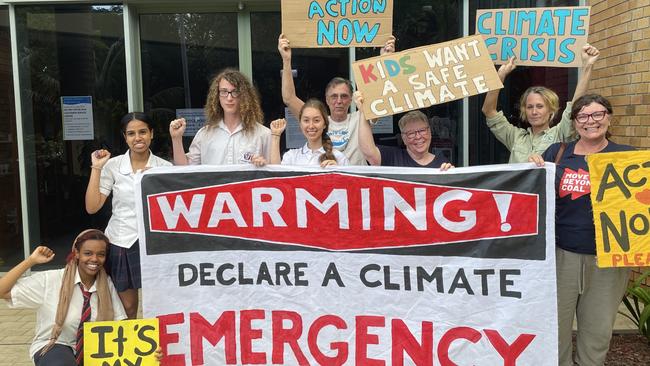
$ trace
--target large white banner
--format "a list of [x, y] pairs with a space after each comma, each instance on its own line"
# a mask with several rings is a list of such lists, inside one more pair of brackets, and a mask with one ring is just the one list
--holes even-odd
[[430, 169], [352, 167], [333, 170], [275, 167], [257, 169], [247, 166], [154, 168], [139, 176], [137, 192], [139, 211], [144, 316], [160, 318], [160, 343], [166, 355], [165, 365], [525, 365], [557, 365], [557, 329], [553, 214], [554, 210], [553, 167], [533, 168], [528, 164], [454, 169], [448, 173]]

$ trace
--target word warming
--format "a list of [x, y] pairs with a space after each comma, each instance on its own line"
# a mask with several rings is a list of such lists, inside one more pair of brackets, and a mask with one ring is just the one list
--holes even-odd
[[[537, 234], [538, 216], [538, 195], [448, 187], [349, 175], [336, 173], [293, 177], [256, 180], [153, 195], [148, 197], [150, 230], [156, 232], [180, 232], [243, 238], [307, 246], [327, 250], [357, 250], [437, 244], [492, 238], [531, 235]], [[518, 212], [515, 218], [510, 212]]]
[[650, 151], [635, 151], [598, 154], [589, 157], [588, 162], [591, 175], [591, 195], [596, 233], [596, 243], [598, 267], [629, 267], [650, 266]]
[[491, 9], [477, 10], [476, 27], [477, 33], [483, 35], [492, 60], [497, 64], [506, 63], [510, 57], [516, 57], [518, 65], [569, 67], [580, 67], [582, 62], [580, 55], [583, 46], [587, 43], [590, 11], [590, 7], [564, 7], [560, 8]]
[[353, 62], [353, 70], [358, 89], [364, 93], [364, 113], [367, 118], [374, 118], [391, 115], [463, 98], [503, 87], [500, 81], [481, 36], [471, 36], [448, 42], [422, 47]]
[[120, 321], [89, 322], [84, 324], [84, 364], [88, 366], [159, 366], [155, 353], [159, 343], [158, 318], [144, 319]]
[[392, 33], [393, 0], [316, 0], [312, 1], [294, 0], [282, 0], [282, 30], [284, 34], [291, 42], [291, 46], [297, 48], [367, 46], [383, 46], [386, 41]]

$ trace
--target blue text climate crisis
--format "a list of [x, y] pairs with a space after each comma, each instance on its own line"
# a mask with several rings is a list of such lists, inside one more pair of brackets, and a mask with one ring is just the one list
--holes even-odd
[[[428, 291], [435, 285], [435, 292], [453, 294], [460, 291], [470, 295], [495, 295], [503, 297], [521, 298], [521, 292], [515, 290], [515, 278], [521, 275], [521, 269], [497, 269], [491, 268], [467, 270], [463, 268], [453, 269], [446, 267], [403, 266], [394, 267], [372, 263], [364, 266], [359, 270], [359, 280], [365, 287], [399, 291]], [[298, 262], [294, 263], [280, 262], [273, 263], [261, 262], [258, 267], [240, 261], [239, 263], [201, 263], [197, 264], [183, 263], [178, 265], [178, 287], [197, 286], [223, 286], [246, 285], [283, 286], [311, 286], [306, 276], [306, 272], [309, 268], [307, 262]], [[346, 287], [335, 263], [331, 262], [323, 274], [320, 286], [333, 286]], [[492, 281], [497, 279], [498, 285], [489, 286]]]
[[[584, 37], [587, 33], [585, 22], [589, 15], [589, 10], [585, 8], [560, 8], [562, 9], [530, 10], [507, 10], [482, 13], [477, 19], [477, 33], [485, 35], [485, 43], [487, 47], [497, 44], [501, 38], [500, 53], [502, 61], [506, 61], [511, 57], [515, 56], [522, 61], [558, 61], [565, 64], [569, 64], [575, 60], [576, 54], [569, 48], [576, 43], [576, 37]], [[491, 21], [493, 17], [494, 26], [490, 27], [486, 23]], [[492, 60], [497, 60], [497, 54], [491, 54]], [[519, 48], [519, 53], [514, 52]]]

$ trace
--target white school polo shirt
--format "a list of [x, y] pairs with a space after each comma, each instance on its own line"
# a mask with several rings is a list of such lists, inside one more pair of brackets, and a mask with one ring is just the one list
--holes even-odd
[[[136, 212], [134, 179], [135, 175], [130, 161], [129, 152], [110, 159], [104, 166], [101, 173], [100, 182], [100, 193], [106, 196], [113, 194], [112, 203], [112, 215], [104, 232], [112, 244], [125, 248], [131, 247], [138, 238], [137, 221]], [[171, 163], [150, 153], [146, 167], [150, 168], [162, 166], [171, 166]]]
[[[292, 149], [286, 152], [283, 156], [281, 164], [286, 165], [297, 165], [320, 166], [319, 158], [325, 151], [323, 147], [322, 147], [315, 151], [310, 149], [306, 143], [302, 148]], [[338, 165], [344, 166], [349, 164], [348, 158], [342, 152], [333, 149], [332, 151], [336, 159]]]
[[[36, 310], [36, 323], [35, 336], [30, 347], [30, 357], [32, 357], [49, 342], [55, 320], [64, 269], [35, 272], [30, 276], [20, 278], [11, 290], [11, 299], [7, 301], [10, 308], [24, 308]], [[81, 281], [77, 271], [75, 278], [75, 285], [72, 294], [68, 314], [64, 322], [61, 333], [56, 342], [58, 344], [74, 347], [76, 342], [76, 335], [80, 320], [83, 303], [83, 295], [78, 285]], [[125, 311], [110, 278], [108, 282], [114, 313], [114, 320], [122, 320], [127, 318]], [[92, 293], [90, 301], [91, 311], [91, 321], [96, 321], [98, 306], [95, 284], [88, 290]]]
[[249, 163], [254, 155], [261, 155], [268, 161], [270, 157], [270, 139], [271, 133], [268, 128], [256, 122], [254, 130], [245, 133], [241, 123], [232, 134], [221, 120], [217, 125], [212, 127], [204, 126], [198, 131], [193, 140], [186, 155], [190, 165], [228, 165]]

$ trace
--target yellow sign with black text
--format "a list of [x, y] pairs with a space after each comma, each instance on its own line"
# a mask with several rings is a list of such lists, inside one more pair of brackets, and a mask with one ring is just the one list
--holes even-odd
[[159, 343], [159, 322], [157, 318], [143, 319], [117, 321], [91, 322], [84, 323], [84, 366], [127, 366], [131, 365], [146, 366], [159, 366], [155, 353]]
[[627, 267], [650, 266], [650, 151], [632, 151], [598, 154], [593, 155], [588, 158], [591, 186], [591, 199], [593, 210], [596, 238], [597, 259], [599, 267]]

